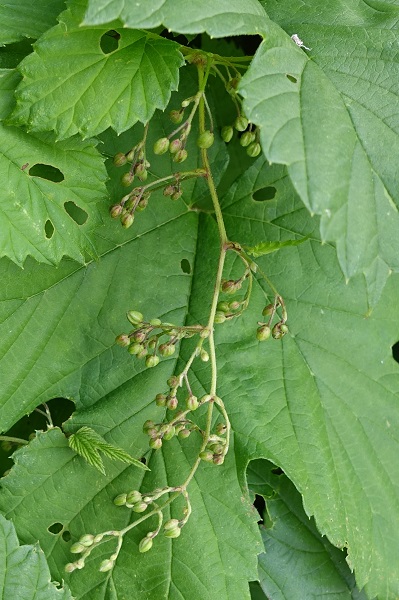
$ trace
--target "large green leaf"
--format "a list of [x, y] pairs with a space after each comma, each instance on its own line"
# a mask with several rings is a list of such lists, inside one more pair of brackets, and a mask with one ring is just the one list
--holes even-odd
[[272, 464], [261, 459], [250, 463], [247, 473], [250, 490], [265, 498], [264, 524], [261, 529], [265, 550], [259, 557], [259, 579], [266, 596], [278, 600], [308, 600], [313, 597], [322, 600], [367, 600], [366, 596], [356, 588], [354, 577], [345, 561], [345, 554], [330, 544], [326, 538], [321, 536], [315, 526], [313, 519], [309, 519], [303, 509], [301, 496], [287, 477], [278, 469], [274, 469]]
[[[399, 271], [399, 228], [397, 176], [397, 157], [399, 150], [399, 119], [392, 107], [397, 105], [399, 90], [397, 83], [399, 73], [395, 47], [397, 35], [391, 18], [375, 17], [375, 12], [366, 6], [342, 9], [342, 2], [331, 3], [299, 2], [293, 7], [291, 2], [266, 2], [265, 6], [273, 17], [286, 28], [288, 35], [271, 21], [268, 32], [239, 88], [245, 99], [244, 105], [248, 118], [261, 126], [261, 138], [264, 151], [269, 161], [287, 165], [289, 174], [300, 196], [310, 211], [321, 215], [320, 224], [322, 239], [336, 241], [340, 264], [347, 279], [361, 272], [367, 279], [370, 306], [375, 304], [391, 270]], [[296, 33], [312, 51], [306, 52], [297, 46], [291, 38]]]
[[0, 515], [0, 564], [1, 568], [0, 591], [2, 598], [8, 598], [14, 600], [73, 600], [67, 588], [58, 589], [51, 581], [49, 569], [43, 551], [37, 546], [20, 546], [17, 537], [13, 524]]
[[59, 17], [60, 23], [45, 33], [35, 45], [35, 51], [21, 63], [20, 69], [24, 78], [16, 91], [17, 105], [11, 117], [14, 124], [26, 124], [31, 131], [54, 130], [60, 140], [79, 132], [85, 137], [96, 135], [111, 126], [119, 133], [129, 128], [137, 121], [145, 123], [152, 117], [156, 108], [164, 109], [170, 98], [171, 91], [177, 88], [179, 77], [179, 67], [184, 63], [177, 44], [141, 31], [127, 31], [114, 24], [119, 38], [117, 49], [109, 51], [100, 46], [101, 38], [109, 32], [109, 27], [102, 26], [87, 28], [79, 27], [86, 2], [78, 0]]
[[107, 23], [115, 19], [120, 19], [127, 27], [136, 28], [153, 28], [162, 24], [169, 29], [177, 32], [191, 34], [206, 32], [213, 37], [223, 37], [233, 35], [241, 35], [262, 33], [264, 29], [265, 13], [257, 0], [220, 0], [216, 3], [208, 1], [204, 3], [193, 0], [141, 0], [137, 1], [129, 0], [89, 0], [88, 7], [84, 20], [84, 24], [96, 24]]
[[32, 38], [38, 38], [42, 33], [55, 24], [57, 15], [64, 9], [65, 4], [65, 0], [35, 0], [35, 3], [28, 0], [8, 0], [0, 5], [0, 44], [4, 45], [13, 42], [18, 41], [25, 37]]

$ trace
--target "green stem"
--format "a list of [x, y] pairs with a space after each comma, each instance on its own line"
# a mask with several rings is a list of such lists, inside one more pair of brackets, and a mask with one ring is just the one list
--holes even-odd
[[29, 443], [28, 441], [20, 438], [9, 436], [0, 435], [0, 441], [5, 441], [12, 442], [17, 444], [28, 445]]

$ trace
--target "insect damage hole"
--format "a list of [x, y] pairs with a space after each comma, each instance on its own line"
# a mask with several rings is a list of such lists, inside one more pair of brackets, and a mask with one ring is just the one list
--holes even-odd
[[63, 529], [64, 528], [63, 524], [59, 522], [55, 522], [47, 528], [49, 532], [55, 535], [60, 533]]
[[100, 42], [100, 48], [104, 54], [109, 54], [117, 50], [118, 50], [119, 44], [120, 34], [114, 30], [110, 30], [102, 35]]
[[180, 265], [183, 272], [183, 273], [188, 274], [192, 273], [191, 272], [191, 266], [188, 260], [186, 259], [182, 259]]
[[45, 228], [45, 234], [47, 239], [51, 239], [54, 233], [55, 229], [53, 223], [48, 219], [45, 223], [44, 230]]
[[271, 186], [263, 188], [262, 188], [256, 191], [253, 195], [253, 200], [258, 201], [256, 202], [261, 202], [274, 199], [275, 196], [277, 191], [275, 187]]
[[399, 341], [392, 345], [392, 355], [394, 360], [398, 363], [399, 363]]
[[65, 179], [63, 174], [61, 170], [51, 165], [39, 163], [32, 166], [29, 170], [29, 175], [37, 177], [51, 181], [57, 183], [61, 182]]
[[87, 221], [88, 217], [88, 213], [84, 210], [71, 201], [64, 202], [64, 207], [69, 216], [79, 225], [83, 225]]

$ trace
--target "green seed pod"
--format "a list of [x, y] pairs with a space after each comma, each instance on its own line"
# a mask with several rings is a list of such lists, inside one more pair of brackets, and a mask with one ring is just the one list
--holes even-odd
[[145, 362], [146, 366], [146, 367], [150, 368], [154, 367], [158, 365], [160, 360], [158, 356], [156, 355], [150, 355], [148, 356], [147, 357]]
[[166, 531], [178, 527], [180, 522], [179, 521], [178, 519], [168, 519], [164, 524], [163, 529]]
[[162, 321], [158, 318], [153, 318], [155, 319], [151, 319], [149, 323], [153, 326], [156, 327], [160, 327], [162, 325]]
[[86, 547], [89, 547], [93, 545], [94, 541], [94, 535], [90, 534], [85, 534], [79, 539], [79, 543]]
[[232, 126], [224, 126], [221, 131], [221, 136], [223, 140], [227, 143], [231, 141], [232, 138], [234, 133], [234, 130]]
[[139, 343], [136, 342], [136, 343], [131, 344], [128, 349], [128, 352], [132, 355], [139, 355], [144, 349], [144, 348], [143, 344]]
[[209, 448], [213, 453], [215, 455], [223, 454], [224, 450], [224, 447], [220, 444], [219, 444], [215, 443], [217, 444], [212, 444]]
[[173, 396], [169, 395], [167, 401], [166, 405], [169, 410], [176, 410], [176, 409], [178, 405], [178, 400], [176, 396]]
[[234, 126], [236, 130], [241, 132], [246, 130], [245, 129], [247, 128], [248, 124], [248, 119], [242, 115], [237, 117], [234, 123]]
[[120, 335], [116, 337], [115, 341], [118, 345], [122, 347], [126, 347], [130, 345], [130, 339], [128, 335], [126, 334], [120, 334]]
[[136, 151], [136, 147], [135, 147], [129, 151], [126, 155], [127, 161], [131, 163], [133, 162], [135, 157]]
[[152, 548], [153, 544], [153, 539], [150, 537], [145, 536], [140, 542], [138, 548], [140, 553], [144, 553], [148, 551]]
[[156, 347], [157, 343], [157, 338], [158, 337], [154, 336], [150, 338], [148, 342], [148, 348], [150, 349], [154, 349]]
[[106, 572], [110, 571], [113, 567], [115, 562], [109, 559], [106, 559], [101, 562], [99, 569], [100, 572]]
[[280, 328], [281, 333], [284, 335], [289, 331], [288, 327], [285, 323], [281, 323]]
[[94, 538], [94, 543], [96, 544], [100, 542], [104, 538], [104, 534], [97, 534]]
[[212, 462], [216, 465], [220, 465], [224, 463], [224, 455], [220, 454], [216, 454], [213, 456], [213, 460]]
[[281, 330], [281, 323], [279, 322], [272, 328], [272, 332], [271, 333], [273, 338], [276, 339], [281, 339], [284, 335], [284, 334]]
[[241, 304], [241, 303], [237, 301], [233, 301], [229, 303], [229, 309], [232, 311], [234, 311], [240, 308]]
[[179, 378], [176, 376], [172, 376], [167, 380], [167, 384], [170, 388], [174, 388], [178, 386], [179, 384]]
[[76, 568], [74, 563], [69, 563], [65, 565], [64, 569], [66, 573], [72, 573], [75, 569]]
[[126, 187], [130, 186], [133, 183], [134, 179], [134, 174], [129, 172], [126, 172], [121, 178], [121, 184]]
[[166, 405], [166, 395], [162, 394], [157, 394], [155, 400], [156, 405], [160, 407], [165, 407]]
[[161, 138], [156, 141], [153, 147], [153, 153], [157, 155], [161, 155], [167, 152], [169, 148], [170, 143], [168, 138], [164, 137], [165, 138]]
[[223, 281], [221, 287], [221, 291], [227, 294], [231, 294], [235, 293], [237, 286], [236, 282], [233, 280], [226, 280], [228, 281]]
[[207, 130], [198, 136], [197, 141], [197, 145], [199, 148], [206, 149], [210, 148], [213, 145], [214, 141], [214, 135], [211, 131]]
[[175, 538], [179, 537], [181, 533], [181, 528], [177, 526], [177, 527], [166, 530], [164, 530], [164, 533], [165, 537], [172, 538], [172, 539]]
[[143, 432], [145, 433], [150, 429], [154, 428], [156, 424], [155, 423], [154, 421], [150, 420], [146, 420], [143, 425]]
[[222, 302], [218, 302], [217, 306], [217, 310], [225, 313], [229, 312], [230, 308], [229, 303], [224, 301], [220, 301]]
[[79, 569], [83, 569], [85, 565], [84, 559], [82, 558], [79, 559], [79, 560], [75, 562], [75, 568], [81, 570]]
[[79, 542], [75, 542], [71, 547], [69, 552], [78, 554], [82, 552], [86, 549], [84, 545]]
[[149, 447], [154, 450], [157, 450], [161, 448], [162, 446], [162, 439], [160, 438], [151, 438], [149, 442]]
[[181, 429], [183, 430], [179, 431], [178, 436], [181, 439], [185, 439], [189, 437], [191, 433], [192, 432], [186, 429]]
[[186, 403], [186, 405], [189, 410], [194, 411], [198, 408], [199, 404], [197, 397], [193, 395], [191, 395], [187, 398]]
[[135, 170], [135, 173], [139, 179], [139, 180], [143, 182], [147, 180], [148, 176], [148, 173], [146, 169], [143, 164], [138, 164]]
[[183, 193], [184, 192], [180, 189], [178, 189], [171, 195], [171, 199], [176, 201], [180, 199]]
[[137, 356], [138, 359], [142, 359], [146, 357], [148, 353], [147, 349], [144, 346], [143, 349], [138, 352], [136, 356]]
[[175, 427], [173, 426], [169, 426], [168, 430], [164, 433], [163, 439], [167, 441], [168, 441], [174, 437], [176, 433]]
[[121, 223], [124, 228], [126, 228], [126, 229], [131, 227], [134, 221], [134, 215], [130, 213], [126, 213], [128, 214], [124, 214], [121, 218]]
[[218, 311], [216, 311], [214, 322], [217, 324], [220, 324], [225, 322], [226, 321], [226, 317], [224, 312]]
[[135, 504], [134, 505], [132, 510], [136, 513], [141, 513], [145, 511], [147, 509], [148, 505], [144, 502], [143, 503], [142, 501]]
[[176, 124], [180, 124], [182, 122], [184, 114], [184, 111], [182, 110], [173, 110], [169, 112], [169, 117], [172, 123]]
[[134, 340], [141, 343], [142, 342], [145, 340], [146, 336], [145, 332], [141, 330], [138, 330], [134, 332], [132, 336]]
[[207, 394], [200, 398], [200, 404], [203, 404], [209, 402], [213, 400], [213, 396], [209, 394]]
[[138, 311], [134, 310], [131, 310], [127, 312], [127, 318], [131, 324], [135, 325], [139, 325], [143, 322], [144, 318], [142, 313]]
[[175, 139], [171, 141], [169, 147], [169, 151], [171, 154], [175, 154], [176, 153], [180, 150], [182, 149], [182, 143], [180, 139]]
[[255, 134], [252, 132], [246, 131], [248, 132], [243, 133], [240, 138], [240, 145], [244, 147], [246, 147], [253, 142], [255, 138]]
[[115, 219], [119, 217], [121, 215], [123, 208], [120, 204], [115, 204], [117, 205], [113, 205], [110, 209], [110, 214], [111, 218]]
[[200, 453], [199, 456], [201, 459], [202, 460], [206, 462], [212, 462], [213, 460], [213, 454], [211, 451], [205, 450]]
[[258, 328], [256, 333], [256, 337], [258, 341], [264, 341], [270, 338], [271, 332], [271, 328], [267, 325], [263, 325]]
[[246, 151], [249, 156], [254, 158], [258, 156], [261, 152], [261, 147], [259, 143], [255, 142], [253, 142], [248, 146]]
[[125, 154], [121, 152], [118, 152], [114, 157], [113, 161], [115, 166], [120, 167], [118, 166], [123, 166], [127, 163], [127, 159]]
[[175, 351], [175, 344], [165, 343], [159, 346], [159, 353], [164, 357], [169, 357], [173, 355]]
[[140, 502], [142, 502], [142, 494], [137, 490], [133, 490], [127, 494], [127, 498], [126, 499], [129, 504], [136, 504]]
[[201, 360], [204, 362], [208, 362], [209, 360], [209, 356], [208, 352], [204, 349], [201, 349], [200, 356]]
[[185, 108], [189, 106], [189, 105], [193, 100], [193, 98], [191, 97], [189, 98], [188, 98], [184, 100], [183, 100], [181, 104], [182, 108]]
[[117, 506], [123, 506], [126, 504], [127, 498], [127, 494], [125, 493], [121, 494], [120, 494], [114, 498], [113, 503]]
[[187, 151], [183, 148], [182, 148], [175, 153], [173, 157], [173, 161], [177, 163], [181, 163], [185, 161], [186, 160], [188, 155]]
[[136, 211], [140, 212], [144, 210], [147, 206], [148, 204], [149, 198], [143, 196], [136, 207]]
[[269, 304], [263, 309], [262, 314], [264, 316], [270, 316], [273, 312], [274, 308], [274, 304], [270, 303], [272, 304]]

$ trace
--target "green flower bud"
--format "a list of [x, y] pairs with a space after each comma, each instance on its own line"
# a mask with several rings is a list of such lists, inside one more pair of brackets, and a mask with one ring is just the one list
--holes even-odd
[[187, 408], [192, 411], [194, 411], [198, 408], [199, 404], [197, 397], [193, 395], [191, 395], [187, 398], [186, 402]]
[[135, 170], [135, 174], [136, 174], [140, 181], [146, 181], [147, 177], [148, 177], [148, 173], [146, 169], [143, 164], [138, 164]]
[[213, 400], [213, 396], [209, 394], [207, 394], [200, 398], [200, 404], [203, 404], [209, 402]]
[[97, 534], [94, 538], [94, 543], [96, 544], [103, 540], [104, 534]]
[[134, 221], [134, 215], [130, 213], [125, 213], [121, 218], [121, 223], [124, 228], [126, 228], [126, 229], [131, 227]]
[[113, 161], [115, 166], [117, 166], [117, 167], [125, 165], [127, 163], [127, 159], [125, 154], [121, 152], [118, 152], [114, 157]]
[[232, 96], [233, 94], [238, 87], [239, 81], [240, 81], [240, 77], [234, 77], [227, 82], [226, 87], [226, 89]]
[[204, 362], [208, 362], [209, 360], [209, 356], [208, 352], [204, 349], [201, 349], [200, 356], [201, 360]]
[[227, 143], [231, 141], [232, 137], [233, 137], [234, 131], [232, 126], [224, 126], [221, 131], [221, 136], [223, 140]]
[[182, 108], [184, 108], [188, 107], [191, 102], [192, 102], [193, 98], [188, 98], [184, 100], [183, 100], [181, 104]]
[[169, 410], [176, 410], [176, 409], [178, 405], [178, 400], [176, 396], [174, 396], [168, 395], [168, 397], [166, 405]]
[[145, 349], [143, 345], [144, 344], [138, 343], [137, 342], [132, 344], [131, 344], [128, 349], [128, 352], [133, 355], [138, 355]]
[[77, 553], [77, 554], [82, 552], [86, 549], [84, 545], [79, 542], [76, 542], [71, 546], [70, 551], [72, 553]]
[[200, 453], [199, 456], [201, 459], [202, 460], [206, 462], [213, 462], [213, 454], [211, 451], [205, 450]]
[[142, 212], [140, 211], [142, 211], [147, 207], [149, 198], [143, 196], [136, 207], [136, 211]]
[[225, 322], [226, 321], [226, 317], [224, 312], [218, 311], [216, 311], [214, 322], [217, 324], [220, 324]]
[[212, 461], [215, 465], [219, 465], [223, 464], [224, 460], [224, 455], [220, 454], [215, 454], [213, 457], [213, 461]]
[[166, 406], [166, 395], [162, 394], [157, 394], [155, 400], [156, 405], [160, 407], [162, 407]]
[[110, 571], [113, 567], [115, 562], [109, 559], [106, 559], [101, 562], [99, 569], [100, 572], [106, 572]]
[[237, 301], [234, 301], [229, 303], [229, 309], [233, 311], [234, 311], [240, 308], [241, 304], [241, 303]]
[[156, 424], [155, 423], [154, 421], [150, 420], [146, 420], [143, 425], [143, 432], [146, 433], [147, 431], [148, 430], [154, 428]]
[[176, 538], [180, 536], [181, 532], [181, 529], [178, 525], [177, 527], [166, 530], [164, 530], [164, 533], [165, 537], [172, 538]]
[[135, 325], [139, 325], [143, 322], [144, 318], [142, 313], [138, 311], [134, 310], [131, 310], [127, 312], [127, 318], [131, 324]]
[[213, 145], [214, 141], [214, 134], [210, 131], [208, 130], [201, 133], [197, 139], [197, 146], [200, 148], [205, 149], [209, 148]]
[[145, 363], [146, 365], [146, 367], [151, 368], [157, 366], [160, 360], [158, 356], [156, 355], [151, 355], [147, 356]]
[[134, 174], [129, 172], [126, 172], [121, 178], [121, 182], [123, 186], [127, 187], [131, 185], [133, 183], [134, 179]]
[[288, 327], [285, 323], [281, 323], [280, 328], [281, 333], [284, 335], [289, 331]]
[[264, 341], [270, 338], [271, 332], [271, 328], [267, 325], [263, 325], [258, 328], [256, 333], [256, 337], [258, 341]]
[[85, 534], [79, 539], [79, 543], [86, 547], [89, 547], [93, 545], [94, 541], [94, 535], [90, 534]]
[[152, 548], [153, 544], [153, 539], [150, 537], [145, 536], [140, 542], [139, 545], [139, 551], [140, 553], [144, 553], [148, 551]]
[[257, 157], [261, 152], [261, 147], [259, 143], [255, 142], [253, 142], [248, 146], [246, 151], [249, 156], [253, 158]]
[[244, 147], [246, 147], [253, 142], [255, 138], [255, 134], [252, 132], [246, 131], [248, 132], [243, 133], [240, 138], [240, 145]]
[[171, 197], [176, 192], [176, 188], [175, 186], [170, 184], [171, 185], [168, 185], [164, 188], [163, 193], [164, 196], [169, 196]]
[[131, 163], [133, 162], [135, 157], [136, 151], [136, 147], [133, 147], [126, 155], [127, 161]]
[[65, 572], [68, 573], [72, 573], [75, 569], [76, 568], [74, 563], [67, 563], [64, 568]]
[[211, 444], [209, 447], [209, 448], [213, 453], [215, 455], [223, 454], [224, 450], [224, 448], [221, 444], [217, 444], [217, 443], [215, 444]]
[[153, 318], [155, 319], [151, 319], [149, 323], [151, 323], [149, 324], [155, 327], [158, 327], [162, 325], [162, 321], [158, 318]]
[[270, 316], [273, 312], [274, 308], [274, 304], [269, 304], [263, 309], [262, 314], [264, 316]]
[[171, 141], [169, 147], [169, 151], [171, 154], [175, 154], [176, 153], [180, 150], [182, 149], [182, 143], [180, 139], [175, 139]]
[[144, 341], [146, 337], [146, 336], [145, 332], [141, 330], [138, 330], [134, 332], [132, 336], [135, 341], [140, 343]]
[[75, 562], [75, 568], [81, 570], [79, 569], [83, 569], [85, 565], [84, 559], [82, 558]]
[[157, 336], [154, 336], [149, 339], [148, 346], [149, 349], [154, 349], [156, 347], [157, 343]]
[[121, 494], [120, 494], [114, 498], [113, 503], [117, 506], [123, 506], [126, 504], [127, 498], [127, 494], [125, 493]]
[[142, 359], [146, 357], [148, 353], [147, 349], [144, 346], [143, 349], [138, 352], [136, 356], [137, 356], [138, 359]]
[[223, 281], [221, 287], [222, 292], [223, 292], [227, 294], [231, 294], [235, 293], [238, 288], [237, 287], [237, 283], [233, 280], [226, 280], [228, 281]]
[[188, 154], [186, 150], [182, 148], [182, 149], [177, 151], [174, 155], [173, 157], [173, 161], [177, 163], [181, 163], [184, 162], [187, 158]]
[[142, 495], [138, 490], [134, 490], [130, 492], [129, 492], [126, 497], [127, 503], [132, 504], [136, 504], [142, 502]]
[[161, 155], [167, 152], [169, 148], [170, 143], [168, 138], [164, 137], [165, 138], [161, 138], [156, 141], [153, 147], [153, 153], [157, 155]]
[[176, 376], [172, 376], [167, 380], [167, 384], [170, 388], [174, 388], [178, 386], [179, 384], [179, 378]]
[[182, 122], [184, 114], [184, 111], [180, 110], [173, 110], [169, 112], [169, 117], [172, 123], [176, 124], [180, 124]]
[[162, 439], [160, 438], [151, 438], [149, 442], [149, 447], [154, 450], [157, 450], [161, 448], [162, 446]]
[[227, 430], [227, 428], [225, 424], [223, 423], [219, 423], [216, 427], [216, 433], [219, 435], [223, 435]]
[[185, 439], [189, 437], [191, 433], [192, 432], [186, 429], [181, 429], [183, 430], [179, 431], [178, 436], [181, 439]]
[[165, 531], [168, 530], [173, 529], [179, 526], [179, 522], [180, 523], [178, 519], [168, 519], [164, 524], [163, 528]]
[[175, 344], [165, 343], [159, 346], [159, 353], [164, 357], [169, 357], [173, 355], [175, 351]]
[[122, 347], [126, 347], [130, 345], [130, 339], [128, 335], [126, 334], [120, 334], [120, 335], [116, 337], [115, 341], [118, 345]]
[[183, 193], [184, 192], [180, 189], [178, 189], [171, 195], [171, 199], [175, 201], [180, 199]]
[[142, 502], [135, 503], [132, 510], [136, 513], [141, 513], [145, 511], [147, 509], [148, 505], [144, 502], [140, 501]]
[[217, 310], [225, 313], [229, 312], [230, 308], [229, 303], [225, 302], [221, 301], [223, 302], [218, 302], [217, 306]]
[[236, 130], [241, 132], [246, 130], [245, 129], [247, 128], [248, 124], [248, 119], [242, 115], [237, 117], [234, 123], [234, 126]]
[[175, 427], [173, 426], [169, 426], [167, 431], [164, 434], [163, 439], [167, 441], [168, 441], [174, 437], [176, 433]]
[[123, 208], [120, 204], [115, 204], [117, 205], [113, 205], [110, 209], [110, 214], [111, 218], [115, 219], [119, 217], [121, 215]]
[[281, 339], [284, 335], [284, 334], [281, 330], [281, 324], [279, 321], [272, 329], [272, 337], [275, 339]]

